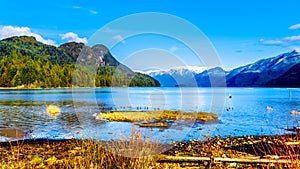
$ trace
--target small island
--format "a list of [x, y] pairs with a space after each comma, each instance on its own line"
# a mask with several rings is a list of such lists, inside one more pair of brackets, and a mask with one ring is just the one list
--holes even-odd
[[139, 122], [143, 122], [139, 124], [137, 124], [141, 127], [169, 127], [169, 124], [165, 121], [174, 121], [179, 120], [196, 121], [202, 123], [213, 123], [218, 122], [218, 115], [214, 113], [202, 112], [187, 112], [171, 110], [158, 110], [154, 111], [115, 111], [104, 113], [99, 113], [96, 117], [96, 119], [102, 119], [111, 121], [124, 122], [130, 122], [134, 123]]

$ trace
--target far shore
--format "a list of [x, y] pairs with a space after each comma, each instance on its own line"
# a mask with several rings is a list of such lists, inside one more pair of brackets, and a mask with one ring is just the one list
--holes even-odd
[[0, 90], [41, 90], [56, 89], [81, 89], [79, 88], [85, 89], [100, 88], [112, 88], [110, 87], [60, 87], [48, 88], [34, 87], [30, 88], [32, 87], [0, 87]]
[[[18, 86], [20, 87], [0, 87], [0, 90], [40, 90], [57, 89], [92, 89], [96, 88], [94, 89], [101, 88], [127, 88], [132, 87], [130, 86], [122, 87], [123, 86], [117, 87], [111, 87], [113, 86], [109, 87], [80, 87], [76, 86], [72, 87], [56, 87], [50, 88], [34, 87], [26, 87], [20, 86], [22, 87]], [[143, 87], [145, 86], [131, 86], [133, 87], [135, 88], [139, 87]], [[152, 86], [148, 86], [146, 87], [150, 87]], [[158, 86], [154, 86], [152, 87], [156, 87]]]

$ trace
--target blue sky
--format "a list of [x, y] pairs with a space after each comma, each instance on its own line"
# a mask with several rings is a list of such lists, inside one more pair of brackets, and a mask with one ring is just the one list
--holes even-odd
[[[157, 12], [166, 13], [177, 16], [186, 20], [193, 24], [201, 30], [211, 42], [219, 55], [222, 64], [225, 69], [231, 69], [238, 66], [253, 62], [261, 58], [265, 58], [296, 49], [300, 48], [300, 24], [300, 16], [299, 12], [300, 0], [279, 1], [243, 0], [244, 1], [229, 0], [191, 1], [151, 0], [113, 1], [86, 0], [42, 1], [33, 0], [27, 1], [21, 1], [11, 0], [1, 2], [0, 11], [0, 37], [1, 39], [14, 35], [29, 35], [36, 36], [38, 40], [42, 41], [45, 43], [57, 45], [70, 41], [87, 42], [94, 33], [108, 23], [117, 19], [131, 14], [143, 12]], [[176, 53], [182, 60], [186, 60], [186, 64], [194, 66], [202, 66], [187, 57], [188, 52], [179, 44], [157, 38], [156, 46], [158, 41], [165, 41], [161, 48]], [[126, 48], [121, 45], [128, 40], [121, 37], [113, 36], [122, 42], [112, 52], [118, 60], [122, 61], [128, 54], [127, 48], [134, 52], [134, 47], [143, 44], [152, 43], [148, 40], [134, 41], [128, 43]], [[156, 37], [149, 37], [154, 41]], [[132, 25], [133, 30], [135, 25]]]

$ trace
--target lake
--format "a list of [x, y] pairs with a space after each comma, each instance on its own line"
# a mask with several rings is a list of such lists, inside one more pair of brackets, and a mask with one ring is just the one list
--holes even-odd
[[[204, 139], [210, 136], [233, 136], [256, 135], [284, 134], [288, 132], [283, 129], [299, 126], [300, 115], [291, 115], [289, 111], [296, 110], [300, 110], [300, 89], [276, 88], [192, 88], [186, 87], [178, 88], [148, 87], [136, 87], [132, 88], [107, 88], [85, 89], [52, 89], [30, 90], [0, 90], [0, 128], [16, 128], [25, 130], [30, 132], [27, 137], [32, 138], [66, 139], [71, 138], [90, 138], [104, 140], [113, 140], [131, 137], [132, 129], [138, 130], [145, 138], [149, 138], [163, 142], [168, 142], [196, 139]], [[113, 110], [126, 111], [135, 111], [162, 110], [164, 109], [173, 110], [213, 112], [219, 114], [220, 123], [214, 124], [203, 124], [190, 121], [189, 122], [183, 121], [170, 122], [171, 127], [167, 129], [159, 128], [140, 128], [132, 123], [120, 122], [111, 122], [95, 119], [95, 113], [106, 112]], [[48, 115], [45, 108], [49, 105], [55, 105], [60, 107], [61, 113], [58, 117], [54, 118]], [[1, 136], [0, 141], [15, 140], [12, 138], [8, 138]], [[266, 106], [272, 107], [273, 111], [267, 111]]]

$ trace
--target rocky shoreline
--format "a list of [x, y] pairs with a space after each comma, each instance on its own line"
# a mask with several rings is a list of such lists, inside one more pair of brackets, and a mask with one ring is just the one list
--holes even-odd
[[209, 156], [220, 157], [239, 157], [247, 155], [250, 156], [255, 156], [264, 157], [269, 155], [286, 156], [290, 155], [291, 151], [290, 148], [294, 146], [293, 150], [295, 154], [300, 152], [298, 147], [300, 138], [298, 134], [285, 134], [287, 135], [269, 136], [253, 136], [235, 137], [235, 136], [223, 138], [210, 138], [206, 141], [201, 141], [193, 140], [185, 142], [179, 142], [175, 143], [172, 149], [164, 153], [167, 155], [175, 155], [182, 154], [180, 155], [204, 156], [211, 157]]
[[[287, 135], [271, 136], [250, 136], [238, 137], [216, 138], [209, 138], [205, 141], [193, 140], [185, 142], [177, 142], [173, 144], [169, 150], [155, 156], [151, 163], [147, 163], [146, 165], [156, 166], [158, 164], [160, 158], [167, 156], [180, 157], [205, 157], [214, 158], [218, 157], [223, 158], [239, 158], [244, 159], [248, 158], [267, 159], [282, 159], [299, 160], [300, 149], [299, 144], [300, 137], [296, 134], [285, 134]], [[64, 162], [68, 161], [73, 163], [73, 160], [79, 158], [84, 158], [87, 147], [100, 148], [102, 153], [101, 145], [89, 140], [54, 140], [39, 139], [35, 140], [24, 140], [8, 142], [0, 142], [0, 149], [1, 155], [0, 157], [1, 165], [15, 164], [11, 162], [28, 161], [30, 162], [25, 164], [32, 165], [32, 160], [37, 160], [35, 155], [38, 155], [40, 161], [44, 165], [50, 164], [49, 159], [53, 161], [54, 166], [58, 167], [62, 167]], [[184, 164], [165, 163], [164, 166], [170, 166], [170, 168], [185, 168]], [[247, 168], [247, 166], [257, 167], [257, 164], [241, 164], [242, 168]], [[221, 168], [226, 166], [225, 164], [219, 164], [211, 167]], [[121, 158], [123, 160], [129, 160], [131, 159], [117, 155], [115, 159]], [[164, 147], [164, 145], [159, 144], [151, 146], [158, 148]], [[139, 142], [139, 146], [146, 147], [150, 145]], [[110, 163], [103, 163], [103, 165], [110, 165]], [[111, 143], [114, 141], [107, 141], [106, 143]], [[38, 162], [33, 164], [34, 166], [38, 164]], [[204, 163], [203, 167], [207, 167]], [[74, 158], [69, 158], [74, 156]], [[227, 165], [232, 165], [231, 163]]]

